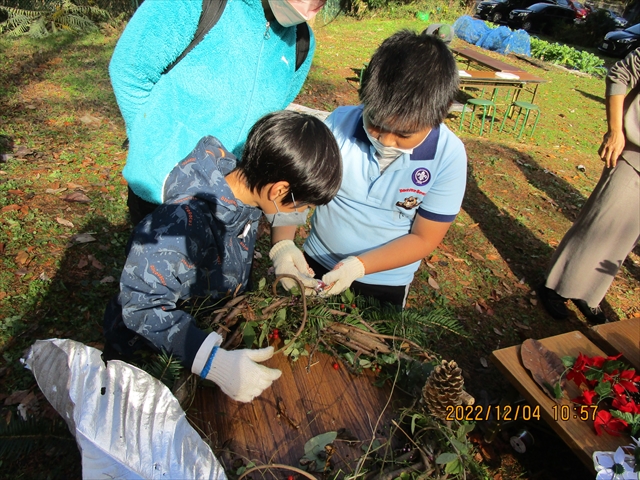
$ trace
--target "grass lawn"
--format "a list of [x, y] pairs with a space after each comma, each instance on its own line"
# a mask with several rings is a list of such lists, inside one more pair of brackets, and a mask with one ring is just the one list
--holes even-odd
[[[40, 41], [0, 39], [0, 153], [12, 153], [0, 163], [0, 373], [1, 415], [7, 420], [16, 415], [18, 403], [26, 404], [33, 417], [57, 418], [40, 393], [32, 376], [18, 363], [24, 349], [36, 340], [54, 337], [75, 339], [100, 348], [102, 344], [101, 318], [108, 299], [117, 292], [129, 229], [126, 212], [126, 185], [120, 174], [126, 158], [124, 126], [108, 80], [107, 65], [120, 31], [111, 31], [79, 37], [59, 35]], [[549, 318], [538, 304], [535, 291], [551, 255], [598, 180], [602, 166], [596, 152], [605, 129], [604, 79], [580, 75], [547, 64], [542, 68], [511, 56], [502, 59], [549, 81], [540, 87], [536, 102], [543, 112], [534, 137], [518, 141], [507, 131], [478, 136], [465, 130], [461, 133], [469, 158], [468, 186], [462, 210], [440, 247], [422, 264], [410, 291], [409, 308], [444, 307], [452, 312], [468, 333], [467, 337], [439, 335], [429, 347], [444, 358], [456, 360], [463, 369], [467, 389], [477, 398], [500, 399], [510, 387], [488, 360], [492, 350], [520, 343], [527, 338], [541, 338], [574, 330], [586, 332], [589, 326], [576, 310], [570, 319], [560, 323]], [[317, 51], [311, 73], [296, 103], [328, 111], [340, 105], [357, 103], [357, 73], [381, 41], [399, 28], [422, 30], [426, 24], [415, 19], [370, 19], [363, 21], [342, 18], [316, 29]], [[587, 478], [581, 465], [561, 443], [544, 431], [539, 434], [543, 441], [529, 454], [517, 456], [503, 440], [495, 443], [485, 459], [496, 479], [524, 478]], [[75, 442], [67, 436], [54, 445], [39, 450], [37, 463], [27, 456], [0, 466], [12, 478], [79, 478], [80, 466]], [[637, 248], [622, 266], [602, 306], [611, 320], [640, 316], [640, 253]], [[459, 114], [452, 114], [446, 123], [457, 131]], [[267, 259], [265, 243], [258, 248]]]

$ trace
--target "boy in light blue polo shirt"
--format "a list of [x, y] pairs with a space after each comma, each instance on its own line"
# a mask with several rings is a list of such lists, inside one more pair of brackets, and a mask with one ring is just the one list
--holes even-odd
[[327, 205], [317, 207], [311, 221], [311, 232], [304, 245], [304, 256], [293, 242], [295, 227], [281, 227], [272, 229], [273, 246], [270, 254], [277, 273], [294, 271], [306, 287], [315, 287], [325, 295], [336, 295], [350, 287], [358, 294], [373, 297], [396, 306], [404, 306], [410, 283], [423, 258], [429, 255], [441, 242], [460, 209], [466, 184], [466, 154], [463, 144], [443, 123], [458, 88], [458, 70], [451, 52], [442, 41], [432, 36], [406, 31], [398, 32], [383, 42], [374, 54], [362, 79], [360, 94], [362, 105], [337, 108], [326, 120], [340, 147], [343, 163], [342, 183], [337, 196]]

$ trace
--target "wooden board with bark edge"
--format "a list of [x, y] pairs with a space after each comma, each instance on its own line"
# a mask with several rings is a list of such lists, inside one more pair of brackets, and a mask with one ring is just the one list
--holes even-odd
[[615, 354], [622, 353], [624, 358], [628, 361], [631, 366], [635, 367], [636, 371], [640, 373], [640, 318], [639, 317], [593, 326], [591, 329], [595, 334], [598, 337], [608, 344], [613, 348]]
[[[531, 406], [539, 405], [541, 416], [580, 459], [587, 466], [595, 473], [592, 457], [593, 451], [615, 451], [618, 446], [631, 444], [631, 438], [627, 435], [617, 437], [604, 433], [600, 436], [596, 435], [592, 420], [583, 421], [577, 418], [573, 418], [574, 412], [572, 408], [569, 421], [562, 421], [558, 412], [556, 416], [560, 419], [555, 420], [553, 407], [558, 405], [554, 400], [547, 396], [535, 382], [522, 364], [520, 357], [520, 345], [494, 351], [491, 358], [501, 372], [519, 391]], [[543, 345], [561, 357], [569, 355], [575, 357], [580, 353], [590, 356], [599, 355], [607, 356], [581, 333], [577, 331], [567, 333], [539, 340]], [[566, 392], [569, 398], [574, 398], [580, 395], [578, 387], [572, 382], [567, 382]]]
[[[353, 471], [364, 449], [375, 436], [383, 444], [388, 437], [392, 418], [397, 418], [398, 407], [407, 405], [406, 398], [400, 406], [397, 391], [385, 410], [391, 391], [390, 385], [380, 388], [373, 385], [373, 374], [351, 375], [341, 363], [337, 370], [333, 368], [334, 360], [331, 356], [315, 352], [313, 365], [307, 374], [308, 357], [302, 357], [292, 364], [281, 352], [262, 364], [272, 368], [278, 368], [283, 372], [281, 377], [251, 403], [240, 403], [231, 399], [215, 386], [199, 386], [194, 403], [187, 413], [190, 421], [194, 423], [204, 437], [210, 439], [216, 453], [229, 466], [228, 458], [218, 452], [218, 447], [259, 464], [277, 463], [300, 467], [299, 460], [304, 456], [304, 445], [310, 439], [320, 434], [345, 428], [359, 441], [351, 443], [338, 440], [334, 442], [335, 452], [332, 458], [333, 472], [341, 468], [345, 472]], [[274, 469], [274, 477], [267, 474], [265, 478], [285, 478], [294, 472]], [[278, 398], [292, 422], [277, 413]], [[380, 421], [374, 432], [374, 428], [380, 416]]]

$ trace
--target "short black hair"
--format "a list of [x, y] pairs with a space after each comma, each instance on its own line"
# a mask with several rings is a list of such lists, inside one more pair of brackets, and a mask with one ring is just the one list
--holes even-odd
[[269, 114], [261, 118], [252, 128], [248, 135], [241, 161], [237, 167], [252, 192], [279, 181], [287, 181], [290, 185], [288, 194], [283, 198], [283, 203], [290, 204], [294, 201], [299, 204], [324, 205], [330, 202], [337, 193], [341, 184], [342, 172], [340, 152], [333, 134], [321, 120], [313, 116], [296, 112], [283, 110]]
[[420, 34], [407, 30], [402, 30], [387, 38], [377, 49], [364, 72], [359, 93], [360, 99], [365, 108], [365, 112], [372, 123], [378, 125], [391, 125], [401, 131], [415, 132], [428, 128], [432, 128], [443, 122], [459, 87], [458, 69], [452, 53], [443, 41], [431, 35]]

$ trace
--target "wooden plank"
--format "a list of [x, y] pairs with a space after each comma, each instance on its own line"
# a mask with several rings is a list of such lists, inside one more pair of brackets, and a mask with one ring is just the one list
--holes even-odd
[[595, 335], [613, 347], [614, 350], [623, 354], [623, 356], [631, 365], [635, 367], [636, 371], [640, 371], [640, 317], [633, 318], [594, 326], [591, 328]]
[[[546, 395], [534, 381], [529, 373], [522, 364], [520, 356], [520, 345], [493, 351], [491, 358], [498, 368], [519, 391], [532, 406], [539, 405], [541, 416], [581, 460], [584, 464], [593, 469], [592, 455], [594, 451], [615, 451], [618, 446], [630, 444], [631, 440], [629, 436], [615, 437], [605, 433], [600, 436], [596, 435], [592, 420], [583, 421], [578, 418], [570, 405], [570, 419], [565, 421], [561, 420], [560, 408], [553, 410], [558, 404]], [[587, 356], [604, 355], [602, 351], [578, 331], [539, 340], [545, 347], [562, 357], [567, 355], [576, 356], [581, 352]], [[580, 395], [579, 389], [571, 382], [567, 382], [566, 390], [570, 398], [574, 398]]]
[[[334, 359], [328, 355], [316, 353], [311, 367], [307, 373], [308, 357], [302, 357], [293, 364], [281, 353], [263, 364], [282, 370], [283, 374], [273, 385], [251, 403], [239, 403], [232, 400], [214, 386], [205, 386], [198, 389], [193, 406], [188, 412], [189, 419], [210, 439], [215, 450], [222, 447], [235, 455], [220, 455], [228, 468], [234, 457], [254, 460], [258, 464], [279, 463], [298, 467], [300, 458], [304, 455], [304, 444], [314, 436], [330, 431], [345, 430], [357, 440], [353, 442], [339, 441], [335, 442], [336, 453], [331, 457], [334, 470], [341, 468], [347, 472], [353, 471], [359, 458], [363, 453], [362, 447], [367, 446], [372, 439], [377, 438], [383, 443], [388, 437], [390, 423], [393, 416], [392, 409], [398, 407], [399, 399], [394, 397], [394, 407], [388, 402], [391, 392], [390, 386], [380, 388], [373, 386], [374, 375], [353, 376], [341, 364], [338, 370], [333, 368]], [[284, 407], [293, 425], [278, 413], [278, 402]], [[287, 478], [278, 473], [274, 478]]]

